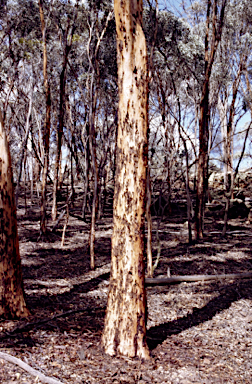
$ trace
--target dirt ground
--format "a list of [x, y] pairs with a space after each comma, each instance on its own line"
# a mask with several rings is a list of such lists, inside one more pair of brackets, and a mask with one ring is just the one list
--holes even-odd
[[[69, 218], [64, 246], [60, 246], [64, 219], [54, 234], [50, 233], [43, 239], [39, 239], [39, 212], [37, 206], [29, 206], [26, 212], [22, 203], [18, 211], [20, 245], [26, 298], [32, 316], [27, 320], [0, 322], [0, 351], [19, 358], [41, 372], [66, 384], [97, 383], [179, 384], [188, 383], [252, 383], [252, 279], [186, 283], [167, 286], [147, 287], [148, 307], [147, 339], [152, 359], [148, 362], [117, 357], [112, 358], [104, 354], [100, 344], [107, 299], [110, 265], [110, 242], [112, 231], [112, 215], [107, 215], [97, 222], [95, 251], [96, 255], [96, 271], [90, 271], [88, 250], [89, 224], [81, 220], [76, 213]], [[161, 242], [161, 257], [154, 276], [166, 275], [168, 266], [172, 275], [211, 274], [226, 274], [252, 271], [252, 226], [244, 219], [230, 219], [226, 239], [221, 238], [222, 221], [209, 215], [206, 226], [206, 238], [199, 243], [188, 246], [185, 218], [182, 214], [165, 218], [158, 229]], [[39, 379], [17, 366], [0, 359], [0, 384], [23, 383], [41, 383]], [[153, 251], [154, 261], [157, 253], [156, 230], [157, 220], [153, 219]]]

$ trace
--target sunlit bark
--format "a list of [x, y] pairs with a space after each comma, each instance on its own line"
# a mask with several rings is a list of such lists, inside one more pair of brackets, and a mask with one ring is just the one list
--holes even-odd
[[118, 135], [117, 140], [117, 161], [114, 200], [111, 273], [110, 286], [105, 323], [102, 340], [106, 353], [111, 355], [120, 354], [131, 357], [149, 358], [149, 353], [146, 342], [146, 298], [144, 282], [144, 225], [146, 186], [147, 152], [147, 128], [148, 124], [147, 109], [147, 57], [145, 37], [142, 28], [142, 2], [135, 0], [115, 0], [114, 4], [117, 32], [118, 75], [119, 97]]

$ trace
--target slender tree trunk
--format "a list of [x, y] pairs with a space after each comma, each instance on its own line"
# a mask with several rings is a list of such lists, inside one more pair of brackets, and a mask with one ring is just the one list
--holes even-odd
[[72, 193], [71, 202], [71, 206], [74, 207], [75, 191], [74, 186], [74, 182], [73, 165], [73, 155], [71, 151], [70, 160], [70, 170], [71, 174], [70, 172], [71, 188], [71, 195]]
[[88, 139], [86, 147], [85, 162], [85, 169], [84, 188], [83, 200], [82, 209], [82, 216], [85, 222], [86, 216], [87, 202], [87, 198], [89, 186], [89, 168], [90, 170], [89, 161], [89, 141]]
[[90, 251], [90, 266], [91, 270], [94, 270], [95, 266], [95, 255], [94, 251], [95, 233], [95, 224], [97, 207], [98, 185], [98, 175], [96, 158], [95, 143], [95, 138], [91, 136], [90, 148], [93, 170], [94, 180], [92, 208], [91, 216], [90, 237], [89, 241]]
[[19, 246], [17, 228], [16, 208], [13, 184], [13, 180], [9, 147], [4, 128], [1, 111], [0, 114], [0, 192], [1, 190], [0, 197], [0, 316], [7, 318], [25, 317], [30, 315], [25, 303], [23, 287], [21, 265], [21, 261], [19, 251]]
[[[205, 77], [202, 92], [200, 105], [199, 128], [199, 152], [197, 176], [197, 189], [195, 215], [196, 239], [203, 239], [205, 202], [208, 186], [208, 156], [209, 134], [209, 116], [210, 112], [209, 107], [209, 96], [210, 78], [215, 56], [221, 37], [227, 0], [223, 0], [222, 3], [219, 19], [217, 24], [217, 17], [218, 11], [217, 4], [217, 0], [212, 1], [208, 0], [207, 3], [206, 29], [205, 42]], [[212, 26], [212, 35], [210, 40], [210, 23]], [[210, 16], [211, 17], [211, 24], [210, 22]]]
[[147, 174], [147, 197], [146, 210], [147, 230], [147, 277], [151, 278], [152, 276], [153, 278], [153, 271], [152, 244], [152, 227], [151, 206], [151, 189], [150, 170], [148, 165]]
[[46, 232], [46, 198], [47, 178], [49, 166], [49, 143], [50, 139], [51, 109], [51, 99], [50, 88], [48, 80], [47, 65], [47, 55], [45, 29], [45, 25], [43, 7], [43, 0], [39, 0], [40, 16], [41, 22], [41, 26], [43, 42], [43, 68], [44, 84], [46, 96], [46, 116], [45, 123], [43, 131], [44, 158], [43, 165], [42, 177], [41, 198], [41, 208], [40, 231], [40, 235], [45, 234]]
[[26, 183], [28, 179], [27, 176], [27, 153], [25, 153], [25, 156], [23, 164], [23, 177], [24, 193], [25, 210], [25, 215], [27, 215], [27, 188]]
[[204, 221], [204, 216], [205, 202], [207, 190], [208, 168], [207, 170], [208, 160], [208, 148], [209, 130], [208, 132], [209, 124], [209, 107], [208, 103], [209, 95], [209, 85], [206, 81], [205, 86], [203, 92], [203, 96], [201, 100], [200, 111], [200, 120], [199, 125], [200, 129], [199, 136], [199, 143], [200, 141], [199, 152], [198, 168], [197, 177], [197, 184], [196, 207], [195, 211], [196, 225], [196, 235], [197, 239], [203, 239]]
[[247, 55], [241, 58], [241, 59], [237, 75], [233, 84], [233, 88], [232, 101], [229, 110], [229, 117], [227, 125], [227, 141], [226, 148], [227, 170], [227, 178], [225, 186], [226, 202], [224, 220], [224, 224], [222, 232], [222, 236], [225, 236], [226, 234], [228, 223], [228, 214], [230, 205], [230, 201], [233, 197], [234, 184], [233, 163], [233, 137], [234, 129], [233, 131], [235, 112], [235, 104], [237, 97], [242, 71], [244, 63], [247, 59]]
[[227, 183], [228, 176], [228, 170], [227, 172], [228, 167], [227, 156], [227, 117], [228, 99], [227, 95], [225, 92], [225, 97], [223, 101], [221, 99], [220, 94], [218, 97], [218, 105], [217, 103], [220, 118], [221, 134], [222, 141], [223, 163], [224, 184], [224, 187]]
[[187, 211], [188, 231], [188, 241], [190, 245], [192, 242], [192, 229], [191, 225], [192, 213], [192, 203], [190, 194], [189, 181], [189, 155], [187, 147], [186, 141], [183, 137], [181, 133], [180, 134], [180, 135], [182, 139], [186, 156], [186, 174], [185, 181], [187, 200]]
[[90, 235], [89, 241], [90, 253], [90, 267], [92, 271], [95, 267], [95, 256], [94, 249], [95, 243], [94, 245], [95, 239], [95, 226], [97, 206], [98, 188], [98, 174], [96, 154], [96, 148], [95, 127], [94, 123], [96, 104], [97, 96], [97, 92], [94, 88], [94, 83], [95, 69], [93, 68], [92, 76], [91, 80], [90, 89], [90, 112], [89, 116], [90, 132], [90, 151], [92, 164], [93, 178], [94, 178], [93, 185], [93, 195], [91, 216]]
[[120, 354], [130, 357], [150, 358], [146, 340], [146, 300], [144, 270], [144, 226], [146, 187], [146, 176], [148, 149], [147, 138], [148, 117], [147, 108], [148, 90], [146, 42], [142, 28], [142, 1], [132, 0], [115, 0], [114, 4], [117, 34], [118, 75], [119, 93], [118, 137], [117, 144], [117, 162], [114, 201], [112, 248], [110, 287], [104, 328], [102, 340], [105, 352], [111, 355]]
[[57, 133], [57, 145], [55, 163], [54, 179], [53, 192], [52, 215], [52, 220], [55, 221], [57, 216], [57, 206], [59, 178], [60, 168], [61, 151], [63, 131], [64, 120], [65, 102], [65, 95], [66, 73], [66, 67], [67, 63], [66, 58], [66, 52], [65, 54], [65, 58], [60, 76], [60, 102], [59, 119], [59, 123]]
[[33, 90], [32, 88], [30, 98], [28, 111], [26, 121], [25, 135], [23, 139], [20, 151], [19, 159], [18, 164], [19, 171], [18, 176], [16, 190], [16, 206], [18, 206], [18, 201], [20, 185], [21, 177], [22, 176], [23, 160], [24, 160], [27, 149], [27, 142], [29, 134], [30, 128], [30, 119], [32, 108], [33, 94]]
[[197, 136], [198, 118], [198, 107], [195, 101], [195, 120], [194, 135], [195, 141], [194, 139], [195, 156], [194, 176], [194, 192], [196, 192], [197, 180], [197, 159], [196, 155], [197, 141]]
[[[72, 39], [75, 27], [75, 21], [77, 13], [75, 11], [74, 19], [72, 23], [72, 27], [70, 27], [70, 19], [68, 20], [68, 24], [66, 29], [62, 37], [63, 43], [64, 55], [62, 68], [60, 76], [60, 94], [59, 117], [57, 143], [54, 178], [53, 193], [52, 216], [52, 220], [55, 221], [57, 216], [57, 203], [59, 183], [60, 162], [61, 156], [61, 149], [62, 145], [63, 131], [65, 111], [66, 87], [66, 74], [67, 70], [68, 56], [70, 52], [72, 44]], [[78, 7], [78, 1], [75, 6]]]
[[31, 206], [33, 205], [34, 193], [34, 160], [32, 156], [31, 161], [31, 167], [30, 178], [31, 176], [30, 185], [30, 194]]
[[[95, 266], [94, 241], [95, 241], [95, 224], [98, 202], [98, 170], [97, 166], [96, 145], [95, 124], [94, 126], [96, 108], [97, 98], [97, 90], [99, 82], [99, 69], [97, 61], [98, 53], [101, 41], [102, 40], [108, 25], [108, 23], [112, 15], [112, 12], [109, 12], [106, 21], [105, 25], [101, 33], [98, 38], [93, 55], [91, 55], [90, 50], [90, 45], [93, 31], [94, 23], [90, 26], [90, 36], [87, 49], [90, 66], [92, 70], [91, 74], [90, 93], [90, 107], [89, 114], [90, 136], [90, 151], [92, 163], [92, 167], [94, 180], [93, 196], [91, 217], [90, 236], [89, 240], [90, 254], [90, 266], [93, 270]], [[97, 75], [97, 84], [95, 87], [95, 75]], [[95, 13], [97, 18], [97, 11], [95, 8]], [[97, 36], [99, 32], [98, 29], [96, 32]]]

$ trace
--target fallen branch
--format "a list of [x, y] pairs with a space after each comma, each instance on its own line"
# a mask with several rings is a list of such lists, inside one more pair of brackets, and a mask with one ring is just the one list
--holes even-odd
[[249, 273], [228, 274], [212, 275], [194, 275], [176, 276], [164, 278], [146, 278], [145, 280], [145, 284], [148, 285], [168, 285], [175, 284], [183, 282], [189, 282], [206, 281], [210, 280], [227, 279], [236, 279], [251, 278], [252, 276], [252, 272], [247, 272]]
[[56, 286], [61, 287], [71, 287], [73, 286], [65, 281], [47, 281], [37, 280], [32, 284], [42, 286], [49, 287], [51, 288]]
[[15, 357], [5, 353], [1, 352], [0, 353], [0, 358], [4, 359], [4, 360], [17, 365], [32, 375], [39, 378], [43, 383], [52, 384], [63, 384], [61, 381], [54, 379], [44, 375], [40, 371], [36, 370], [21, 360]]

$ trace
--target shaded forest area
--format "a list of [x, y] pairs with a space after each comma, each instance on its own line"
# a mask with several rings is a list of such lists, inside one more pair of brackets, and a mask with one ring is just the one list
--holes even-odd
[[[61, 244], [64, 220], [43, 241], [38, 240], [40, 212], [37, 197], [31, 205], [28, 195], [25, 208], [24, 190], [22, 186], [18, 213], [20, 248], [27, 305], [32, 313], [28, 320], [1, 321], [0, 345], [1, 350], [21, 359], [32, 367], [51, 377], [55, 377], [65, 383], [224, 383], [250, 383], [252, 378], [251, 354], [252, 298], [251, 279], [239, 280], [229, 280], [219, 279], [215, 281], [183, 283], [175, 285], [147, 287], [148, 312], [147, 329], [147, 340], [151, 353], [151, 362], [124, 358], [111, 358], [104, 353], [100, 345], [108, 294], [111, 251], [112, 219], [111, 198], [108, 198], [104, 217], [97, 223], [95, 252], [97, 256], [95, 271], [90, 271], [89, 254], [89, 224], [81, 220], [82, 192], [76, 196], [75, 208], [71, 209], [63, 248]], [[168, 267], [171, 275], [227, 274], [251, 271], [251, 223], [236, 212], [236, 217], [230, 220], [226, 238], [221, 237], [224, 213], [217, 210], [207, 212], [206, 237], [202, 242], [189, 245], [185, 206], [182, 202], [171, 215], [165, 215], [162, 222], [158, 224], [158, 217], [153, 216], [153, 257], [155, 261], [159, 245], [155, 233], [158, 226], [161, 253], [159, 263], [154, 273], [154, 277], [166, 276]], [[0, 360], [1, 383], [34, 383], [34, 377], [12, 364]], [[61, 205], [65, 205], [66, 197], [63, 193]], [[186, 195], [181, 192], [180, 201]], [[53, 221], [49, 227], [53, 229]]]
[[[122, 1], [94, 1], [80, 2], [11, 0], [0, 4], [0, 98], [1, 102], [0, 131], [0, 320], [0, 383], [140, 383], [252, 383], [252, 297], [251, 274], [245, 278], [230, 276], [251, 272], [252, 181], [251, 162], [251, 124], [252, 102], [251, 83], [252, 1], [215, 0], [183, 2], [176, 8], [175, 2], [167, 7], [156, 2]], [[182, 278], [178, 284], [150, 284], [151, 278], [163, 280], [174, 276]], [[183, 281], [183, 276], [217, 276], [212, 281]], [[22, 359], [28, 370], [17, 367], [5, 354]]]

